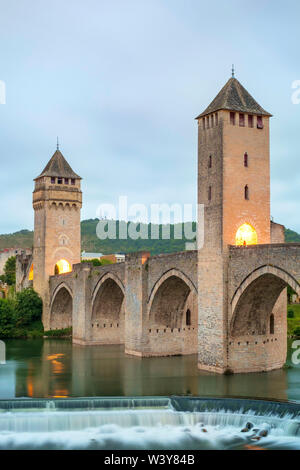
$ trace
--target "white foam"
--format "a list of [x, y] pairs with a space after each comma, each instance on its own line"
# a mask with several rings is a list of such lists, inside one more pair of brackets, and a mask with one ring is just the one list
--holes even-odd
[[[250, 412], [211, 411], [207, 412], [178, 412], [170, 410], [150, 410], [133, 410], [105, 411], [101, 410], [79, 411], [52, 411], [6, 412], [0, 413], [0, 449], [159, 449], [227, 449], [243, 447], [248, 444], [258, 445], [265, 448], [285, 448], [300, 449], [300, 423], [289, 416], [281, 417], [271, 415], [265, 416], [260, 416]], [[252, 441], [253, 430], [246, 433], [240, 433], [248, 420], [258, 429], [264, 429], [268, 431], [268, 436], [257, 442]]]

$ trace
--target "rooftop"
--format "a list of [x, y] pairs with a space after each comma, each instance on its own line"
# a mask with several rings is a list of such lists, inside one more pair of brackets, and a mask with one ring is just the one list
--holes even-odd
[[270, 113], [263, 109], [235, 77], [231, 77], [227, 82], [218, 94], [210, 104], [196, 119], [198, 119], [208, 114], [214, 113], [219, 110], [227, 110], [252, 114], [268, 116], [272, 116]]
[[57, 149], [46, 166], [42, 172], [38, 177], [39, 178], [45, 176], [53, 177], [74, 178], [81, 179], [81, 177], [75, 173], [60, 151]]

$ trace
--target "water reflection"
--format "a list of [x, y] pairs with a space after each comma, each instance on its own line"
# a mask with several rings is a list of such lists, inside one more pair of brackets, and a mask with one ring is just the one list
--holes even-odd
[[[46, 339], [48, 340], [7, 340], [7, 363], [0, 367], [0, 398], [29, 397], [115, 396], [189, 395], [269, 398], [300, 401], [300, 366], [291, 368], [265, 373], [222, 376], [197, 371], [197, 356], [168, 357], [164, 358], [143, 358], [124, 356], [123, 346], [103, 346], [83, 347], [73, 344], [68, 340]], [[290, 355], [287, 362], [290, 363]]]

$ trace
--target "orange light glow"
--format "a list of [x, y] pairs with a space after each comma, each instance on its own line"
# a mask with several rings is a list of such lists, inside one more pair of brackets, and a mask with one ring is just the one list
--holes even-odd
[[60, 374], [62, 373], [64, 369], [64, 365], [59, 359], [65, 356], [65, 354], [61, 353], [56, 353], [58, 354], [47, 355], [46, 358], [48, 361], [52, 361], [51, 362], [52, 369], [54, 374]]
[[68, 390], [62, 389], [64, 390], [55, 390], [55, 395], [53, 395], [53, 398], [66, 398], [70, 395], [69, 394]]
[[55, 266], [55, 274], [62, 274], [67, 273], [72, 271], [72, 269], [71, 265], [67, 260], [63, 259], [62, 259], [58, 261]]
[[236, 234], [236, 244], [237, 246], [241, 246], [254, 245], [258, 243], [257, 234], [255, 230], [250, 224], [246, 223], [244, 223], [244, 224], [240, 226]]
[[29, 281], [33, 281], [34, 274], [33, 265], [32, 263], [29, 273]]

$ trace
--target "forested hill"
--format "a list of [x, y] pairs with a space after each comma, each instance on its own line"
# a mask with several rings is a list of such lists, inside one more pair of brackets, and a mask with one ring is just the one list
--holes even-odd
[[[137, 224], [137, 230], [148, 233], [148, 240], [139, 239], [135, 240], [129, 238], [126, 240], [119, 239], [118, 233], [119, 231], [119, 222], [116, 223], [116, 239], [111, 239], [99, 240], [96, 234], [96, 228], [98, 223], [98, 219], [90, 219], [81, 222], [82, 244], [82, 250], [89, 252], [100, 252], [105, 254], [116, 253], [125, 253], [143, 250], [150, 251], [152, 255], [162, 253], [176, 252], [185, 250], [185, 243], [192, 240], [180, 239], [174, 239], [174, 227], [176, 232], [177, 226], [171, 225], [170, 230], [170, 239], [163, 239], [162, 234], [163, 230], [163, 226], [159, 225], [159, 239], [150, 239], [151, 229], [149, 225]], [[33, 231], [22, 230], [13, 234], [0, 235], [0, 250], [6, 248], [31, 248], [33, 244]], [[287, 228], [285, 235], [287, 242], [300, 242], [300, 234]], [[189, 227], [195, 232], [196, 224], [194, 221]]]

